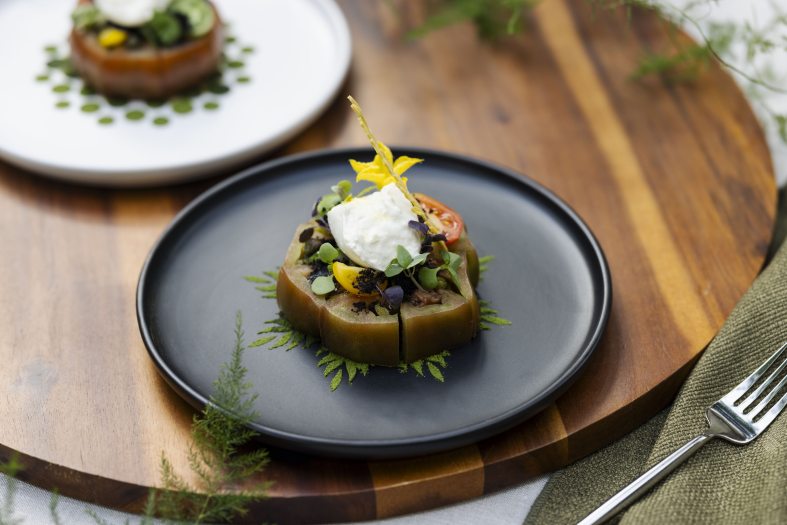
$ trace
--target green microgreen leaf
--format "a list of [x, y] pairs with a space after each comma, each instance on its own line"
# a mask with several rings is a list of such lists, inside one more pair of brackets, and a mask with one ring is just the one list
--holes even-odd
[[432, 290], [438, 287], [438, 281], [437, 274], [440, 268], [433, 268], [423, 267], [419, 269], [418, 276], [418, 280], [423, 287], [428, 290]]
[[425, 262], [429, 255], [429, 253], [421, 253], [414, 257], [411, 262], [407, 265], [408, 270], [409, 269], [422, 264]]
[[160, 11], [155, 11], [152, 19], [146, 25], [155, 35], [157, 42], [165, 46], [169, 46], [177, 42], [182, 36], [183, 31], [180, 23], [174, 15]]
[[338, 195], [341, 200], [345, 199], [351, 195], [352, 183], [348, 180], [341, 180], [335, 185], [331, 187], [331, 191]]
[[405, 269], [397, 263], [394, 259], [385, 270], [386, 277], [393, 277], [401, 273]]
[[312, 282], [311, 287], [312, 292], [318, 295], [324, 295], [336, 290], [336, 287], [332, 276], [319, 276]]
[[458, 270], [461, 264], [462, 260], [461, 256], [452, 252], [446, 252], [448, 259], [448, 267], [455, 270]]
[[338, 195], [334, 193], [330, 193], [323, 196], [318, 203], [316, 209], [317, 213], [321, 216], [324, 216], [328, 211], [341, 202], [342, 199]]
[[447, 270], [452, 281], [455, 286], [458, 290], [461, 289], [461, 283], [459, 279], [459, 277], [456, 270], [452, 267], [448, 267]]
[[319, 260], [326, 264], [329, 264], [339, 257], [339, 251], [331, 244], [325, 241], [320, 247], [317, 253]]
[[403, 268], [408, 268], [413, 259], [409, 252], [408, 252], [406, 248], [401, 245], [397, 245], [396, 251], [397, 253], [397, 261], [399, 265]]
[[81, 4], [72, 11], [72, 19], [76, 28], [80, 30], [84, 30], [100, 26], [106, 23], [106, 18], [96, 6], [91, 4]]

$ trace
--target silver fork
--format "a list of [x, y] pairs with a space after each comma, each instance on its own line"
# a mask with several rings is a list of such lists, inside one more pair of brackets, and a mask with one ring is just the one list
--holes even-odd
[[[787, 405], [787, 392], [771, 407], [766, 409], [787, 382], [787, 375], [774, 386], [772, 385], [787, 365], [787, 359], [783, 360], [753, 392], [743, 397], [771, 367], [781, 359], [787, 346], [785, 342], [773, 355], [731, 391], [708, 408], [706, 412], [709, 428], [664, 459], [627, 486], [582, 520], [578, 525], [588, 525], [602, 523], [609, 519], [646, 492], [711, 439], [718, 437], [739, 445], [747, 444], [759, 436]], [[767, 395], [758, 401], [767, 391]]]

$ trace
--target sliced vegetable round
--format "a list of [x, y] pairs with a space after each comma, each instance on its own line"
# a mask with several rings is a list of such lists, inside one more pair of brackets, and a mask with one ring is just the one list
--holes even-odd
[[445, 233], [447, 245], [458, 240], [464, 229], [464, 223], [460, 214], [439, 201], [421, 193], [414, 193], [414, 197], [421, 203], [429, 217], [435, 219], [440, 224], [442, 233]]

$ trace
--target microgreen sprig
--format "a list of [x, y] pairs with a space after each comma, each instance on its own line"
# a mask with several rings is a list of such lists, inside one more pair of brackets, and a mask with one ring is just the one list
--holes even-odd
[[332, 271], [332, 264], [340, 255], [340, 251], [330, 243], [324, 242], [312, 257], [313, 260], [318, 260], [327, 265], [330, 275], [324, 275], [316, 277], [311, 284], [311, 291], [317, 295], [325, 295], [336, 290], [336, 286]]
[[439, 286], [439, 280], [437, 275], [439, 271], [446, 270], [457, 289], [461, 289], [459, 278], [457, 273], [462, 261], [461, 256], [452, 252], [444, 251], [442, 255], [444, 263], [440, 266], [435, 268], [421, 267], [418, 273], [418, 279], [425, 289], [432, 290]]
[[427, 253], [420, 253], [413, 258], [404, 246], [398, 244], [397, 249], [397, 255], [385, 270], [386, 277], [393, 277], [402, 273], [409, 278], [419, 289], [423, 290], [424, 288], [418, 281], [415, 276], [416, 268], [425, 262], [429, 254]]
[[313, 215], [315, 216], [324, 217], [330, 209], [344, 201], [345, 201], [352, 197], [352, 183], [348, 180], [344, 179], [331, 186], [331, 193], [323, 195], [317, 203], [315, 207]]

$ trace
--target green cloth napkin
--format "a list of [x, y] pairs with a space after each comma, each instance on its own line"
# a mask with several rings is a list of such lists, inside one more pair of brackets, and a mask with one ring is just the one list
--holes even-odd
[[[705, 410], [758, 366], [787, 339], [787, 243], [782, 243], [787, 226], [787, 206], [782, 192], [774, 246], [781, 246], [747, 293], [742, 298], [696, 365], [672, 406], [632, 433], [604, 449], [554, 474], [534, 504], [525, 521], [528, 525], [576, 523], [635, 478], [706, 428]], [[718, 439], [711, 441], [645, 496], [616, 518], [623, 524], [787, 524], [787, 413], [782, 413], [762, 435], [749, 445], [737, 446]]]

